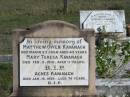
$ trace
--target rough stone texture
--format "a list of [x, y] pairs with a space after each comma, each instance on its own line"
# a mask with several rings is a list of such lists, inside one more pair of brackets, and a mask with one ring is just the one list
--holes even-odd
[[[75, 96], [79, 97], [83, 95], [89, 95], [89, 97], [96, 95], [95, 80], [95, 70], [96, 66], [95, 55], [95, 35], [93, 30], [87, 30], [81, 31], [75, 26], [71, 24], [61, 21], [49, 21], [42, 23], [38, 24], [26, 29], [18, 29], [14, 32], [13, 39], [13, 94], [10, 96], [24, 96], [22, 97], [28, 96], [32, 96], [36, 97], [40, 96], [47, 97], [77, 97]], [[89, 46], [90, 51], [89, 62], [90, 60], [89, 67], [89, 85], [88, 87], [84, 86], [69, 86], [63, 87], [65, 86], [51, 87], [33, 87], [35, 86], [27, 87], [20, 87], [19, 82], [19, 48], [19, 43], [26, 37], [36, 37], [60, 38], [69, 38], [84, 37], [85, 40], [89, 42], [90, 48]]]
[[117, 86], [107, 87], [103, 86], [105, 87], [101, 86], [103, 87], [97, 87], [98, 93], [98, 94], [103, 95], [106, 97], [130, 97], [130, 86]]
[[98, 95], [104, 95], [106, 97], [130, 97], [130, 79], [128, 78], [123, 79], [119, 78], [121, 79], [97, 79], [96, 81], [97, 91]]

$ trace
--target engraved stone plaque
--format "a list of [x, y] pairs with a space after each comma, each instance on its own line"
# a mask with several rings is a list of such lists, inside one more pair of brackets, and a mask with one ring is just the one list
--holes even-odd
[[100, 32], [102, 30], [104, 32], [121, 32], [126, 33], [126, 29], [124, 28], [126, 28], [125, 17], [124, 10], [91, 10], [89, 11], [80, 11], [80, 28], [85, 29], [90, 28], [95, 30], [95, 32]]
[[20, 44], [20, 86], [71, 86], [88, 85], [88, 77], [89, 51], [89, 47], [88, 43], [83, 39], [85, 38], [25, 38]]

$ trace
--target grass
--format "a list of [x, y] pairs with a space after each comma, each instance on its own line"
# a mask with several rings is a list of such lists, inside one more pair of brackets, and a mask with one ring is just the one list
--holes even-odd
[[0, 63], [0, 97], [6, 97], [10, 94], [12, 86], [12, 67], [11, 63]]
[[[16, 28], [24, 27], [40, 22], [51, 19], [61, 19], [66, 20], [69, 22], [74, 23], [78, 25], [79, 23], [79, 19], [75, 18], [73, 19], [71, 18], [75, 17], [79, 17], [79, 11], [82, 10], [86, 10], [99, 9], [97, 10], [104, 9], [125, 9], [126, 11], [126, 16], [130, 16], [129, 14], [130, 10], [130, 5], [129, 7], [130, 1], [125, 0], [117, 0], [113, 1], [109, 0], [91, 0], [93, 1], [87, 0], [68, 0], [68, 13], [67, 15], [63, 15], [63, 10], [62, 12], [63, 7], [63, 3], [62, 0], [24, 0], [0, 0], [0, 31], [1, 33], [8, 32]], [[68, 20], [70, 17], [72, 20]], [[58, 3], [58, 7], [57, 5]], [[66, 19], [67, 17], [68, 19]]]

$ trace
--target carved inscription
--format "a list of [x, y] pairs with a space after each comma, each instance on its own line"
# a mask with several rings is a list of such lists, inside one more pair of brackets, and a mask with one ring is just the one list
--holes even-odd
[[20, 44], [20, 86], [63, 86], [82, 85], [88, 85], [88, 74], [89, 54], [89, 47], [87, 42], [82, 38], [25, 38], [23, 42], [21, 43]]

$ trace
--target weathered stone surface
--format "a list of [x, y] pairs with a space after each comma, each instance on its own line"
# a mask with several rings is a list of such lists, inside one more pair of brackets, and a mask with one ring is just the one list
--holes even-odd
[[[95, 35], [93, 30], [86, 30], [82, 31], [80, 30], [75, 26], [71, 24], [61, 21], [49, 21], [42, 23], [38, 24], [26, 29], [19, 29], [14, 32], [13, 39], [13, 92], [12, 96], [34, 96], [38, 97], [39, 96], [54, 97], [58, 97], [62, 96], [66, 97], [70, 97], [74, 95], [76, 97], [76, 96], [87, 95], [94, 95], [96, 94], [95, 81], [95, 70], [96, 66], [95, 55]], [[81, 37], [85, 39], [89, 44], [89, 82], [88, 81], [89, 86], [64, 86], [66, 87], [61, 86], [55, 87], [57, 86], [49, 86], [45, 87], [41, 86], [34, 86], [28, 87], [26, 86], [22, 87], [20, 86], [19, 71], [20, 67], [19, 69], [19, 44], [25, 37], [36, 38], [34, 37], [39, 38], [77, 38]]]
[[99, 31], [108, 32], [123, 32], [123, 35], [126, 35], [126, 26], [125, 19], [125, 15], [123, 10], [91, 10], [87, 11], [80, 11], [80, 28], [85, 29], [89, 28], [93, 28], [95, 31], [96, 32], [101, 32]]

